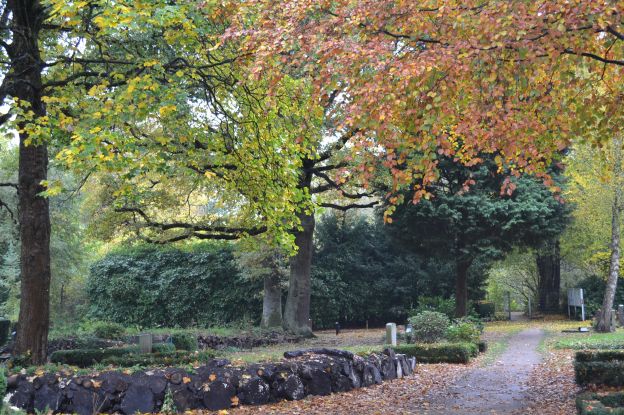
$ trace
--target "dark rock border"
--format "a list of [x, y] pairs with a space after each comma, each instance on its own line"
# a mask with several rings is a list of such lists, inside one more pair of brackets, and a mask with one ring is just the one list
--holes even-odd
[[56, 413], [76, 413], [82, 415], [90, 415], [94, 413], [121, 413], [126, 414], [159, 412], [167, 399], [172, 400], [178, 412], [197, 409], [220, 410], [239, 405], [259, 405], [282, 400], [298, 400], [310, 395], [328, 395], [377, 384], [413, 373], [416, 361], [389, 349], [363, 357], [345, 351], [330, 349], [311, 349], [285, 353], [286, 359], [276, 363], [254, 364], [242, 367], [232, 366], [229, 361], [215, 359], [191, 372], [176, 368], [140, 371], [130, 374], [118, 371], [108, 371], [89, 376], [49, 373], [39, 376], [14, 375], [9, 378], [8, 393], [10, 404], [31, 413], [38, 411], [50, 410]]

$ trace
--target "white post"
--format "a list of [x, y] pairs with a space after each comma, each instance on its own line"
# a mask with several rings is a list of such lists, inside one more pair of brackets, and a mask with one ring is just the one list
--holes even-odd
[[386, 326], [386, 344], [389, 344], [393, 346], [397, 346], [397, 331], [396, 324], [394, 323], [387, 323]]

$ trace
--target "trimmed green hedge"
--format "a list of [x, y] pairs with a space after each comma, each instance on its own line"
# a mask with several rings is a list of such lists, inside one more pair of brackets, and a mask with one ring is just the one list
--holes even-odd
[[624, 392], [619, 392], [603, 394], [587, 392], [577, 396], [576, 403], [579, 415], [624, 415]]
[[186, 364], [198, 361], [203, 362], [207, 361], [215, 357], [214, 352], [210, 351], [197, 352], [193, 353], [185, 350], [172, 350], [172, 346], [164, 343], [154, 345], [154, 349], [155, 353], [147, 354], [140, 354], [136, 346], [121, 348], [97, 349], [80, 349], [56, 351], [49, 357], [52, 363], [69, 365], [81, 367], [88, 367], [98, 363], [107, 364], [124, 367], [129, 367], [137, 365], [144, 366], [177, 365], [182, 364]]
[[416, 358], [417, 362], [422, 363], [468, 363], [472, 357], [478, 356], [479, 350], [478, 345], [471, 343], [436, 343], [432, 344], [411, 344], [401, 345], [394, 348], [395, 352]]
[[105, 358], [102, 363], [121, 367], [144, 366], [171, 366], [189, 364], [195, 362], [206, 362], [214, 358], [215, 354], [210, 351], [205, 351], [193, 353], [186, 351], [174, 351], [176, 352], [164, 353], [140, 354], [131, 354], [120, 356], [114, 356]]
[[132, 353], [136, 353], [139, 349], [136, 347], [126, 347], [122, 348], [92, 349], [61, 350], [53, 352], [50, 356], [51, 363], [64, 364], [81, 367], [87, 367], [100, 362], [107, 358], [123, 356]]
[[607, 361], [611, 361], [615, 360], [620, 361], [624, 361], [624, 350], [586, 350], [577, 352], [575, 357], [577, 362]]
[[624, 386], [624, 361], [590, 361], [588, 362], [575, 362], [574, 365], [576, 380], [577, 383], [581, 385], [593, 384], [611, 386]]
[[484, 353], [487, 351], [488, 347], [488, 345], [486, 341], [479, 341], [477, 344], [479, 353]]
[[194, 334], [188, 333], [175, 333], [171, 335], [171, 341], [175, 347], [176, 350], [181, 350], [194, 351], [198, 349], [198, 343], [197, 338]]

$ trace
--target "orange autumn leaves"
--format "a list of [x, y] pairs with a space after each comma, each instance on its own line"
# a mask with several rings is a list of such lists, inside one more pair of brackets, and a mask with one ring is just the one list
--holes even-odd
[[[508, 174], [534, 173], [549, 181], [545, 170], [575, 136], [596, 132], [599, 127], [612, 132], [616, 123], [606, 121], [620, 118], [621, 77], [624, 66], [623, 3], [604, 0], [592, 2], [551, 0], [542, 2], [471, 1], [432, 1], [348, 0], [326, 1], [294, 0], [283, 2], [246, 0], [232, 14], [232, 26], [225, 37], [241, 39], [251, 73], [277, 80], [286, 74], [309, 78], [316, 101], [326, 109], [326, 117], [335, 134], [354, 129], [360, 131], [351, 140], [351, 150], [359, 155], [359, 162], [372, 165], [383, 155], [383, 164], [391, 174], [393, 192], [410, 185], [415, 188], [415, 199], [428, 196], [427, 186], [437, 180], [437, 154], [451, 155], [467, 165], [480, 162], [480, 153], [494, 153], [501, 172]], [[359, 170], [370, 179], [373, 175], [365, 168]]]

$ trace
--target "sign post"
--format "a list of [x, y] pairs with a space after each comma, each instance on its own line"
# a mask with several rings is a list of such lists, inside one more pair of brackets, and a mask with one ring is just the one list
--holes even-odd
[[585, 311], [583, 293], [583, 288], [569, 288], [568, 291], [568, 314], [571, 319], [571, 314], [570, 307], [574, 307], [575, 317], [577, 311], [577, 307], [580, 307], [581, 311], [581, 315], [582, 321], [585, 321]]

